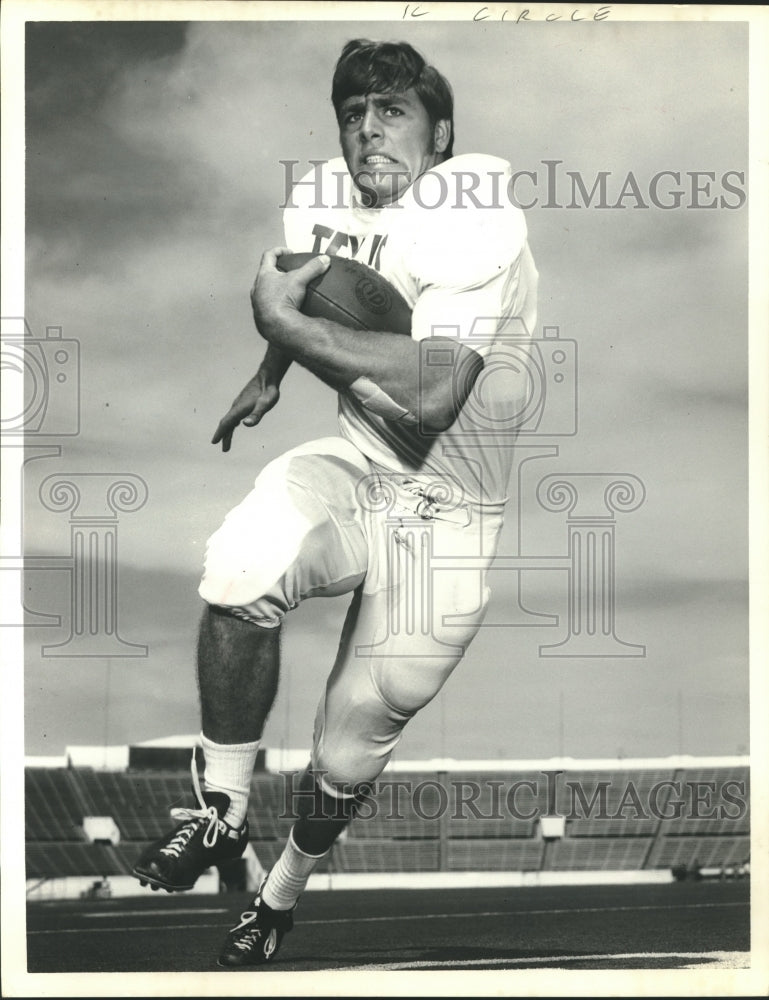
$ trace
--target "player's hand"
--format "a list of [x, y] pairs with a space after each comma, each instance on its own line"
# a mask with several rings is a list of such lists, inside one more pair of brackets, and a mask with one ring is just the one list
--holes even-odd
[[265, 414], [277, 404], [280, 394], [278, 386], [266, 379], [264, 373], [260, 371], [251, 379], [238, 395], [229, 410], [219, 422], [211, 443], [218, 444], [221, 440], [223, 452], [229, 452], [234, 431], [240, 423], [249, 427], [257, 425]]
[[264, 338], [279, 345], [292, 313], [300, 311], [305, 297], [307, 285], [326, 271], [330, 263], [330, 257], [323, 255], [313, 258], [302, 267], [290, 272], [279, 271], [277, 264], [280, 256], [293, 252], [286, 247], [277, 247], [266, 251], [263, 255], [251, 292], [252, 309], [257, 328]]

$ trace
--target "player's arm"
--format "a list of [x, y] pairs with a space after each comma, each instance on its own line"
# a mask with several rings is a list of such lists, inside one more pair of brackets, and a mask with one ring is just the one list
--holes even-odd
[[280, 384], [292, 361], [291, 357], [273, 344], [268, 344], [264, 358], [257, 372], [249, 381], [234, 400], [229, 410], [220, 421], [212, 439], [212, 444], [218, 444], [221, 440], [223, 452], [229, 452], [234, 431], [241, 422], [250, 427], [257, 425], [265, 414], [277, 404], [280, 394]]
[[368, 397], [367, 405], [389, 419], [413, 423], [420, 421], [423, 426], [438, 432], [452, 425], [483, 366], [483, 361], [474, 351], [446, 337], [446, 344], [453, 351], [454, 367], [423, 364], [423, 353], [440, 345], [444, 338], [433, 338], [419, 343], [406, 336], [397, 336], [387, 332], [351, 330], [331, 321], [306, 317], [300, 311], [308, 283], [328, 269], [329, 257], [315, 257], [300, 269], [288, 273], [277, 270], [276, 263], [280, 254], [291, 252], [282, 247], [264, 253], [252, 291], [252, 302], [257, 328], [264, 338], [338, 391], [351, 391], [360, 398]]

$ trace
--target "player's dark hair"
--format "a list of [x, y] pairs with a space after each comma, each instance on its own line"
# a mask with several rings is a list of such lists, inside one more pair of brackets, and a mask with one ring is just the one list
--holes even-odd
[[453, 155], [454, 130], [453, 113], [453, 95], [449, 83], [439, 71], [427, 64], [424, 58], [407, 42], [376, 42], [365, 39], [356, 39], [348, 42], [343, 49], [335, 69], [332, 85], [332, 101], [338, 119], [342, 102], [351, 96], [364, 96], [371, 92], [396, 93], [405, 91], [413, 87], [423, 104], [433, 126], [441, 119], [450, 122], [450, 138], [443, 157], [447, 159]]

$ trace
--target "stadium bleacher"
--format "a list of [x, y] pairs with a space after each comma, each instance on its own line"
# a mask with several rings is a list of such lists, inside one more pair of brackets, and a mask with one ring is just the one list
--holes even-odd
[[49, 877], [53, 874], [60, 877], [88, 875], [98, 877], [122, 874], [130, 874], [130, 868], [123, 853], [113, 846], [100, 844], [55, 842], [28, 842], [26, 850], [27, 878], [40, 878]]
[[681, 865], [693, 870], [712, 867], [723, 868], [732, 865], [745, 863], [750, 858], [750, 838], [745, 836], [704, 836], [702, 837], [664, 837], [655, 844], [648, 866], [650, 868], [675, 868]]
[[750, 857], [750, 802], [749, 770], [746, 765], [728, 768], [712, 767], [704, 768], [692, 767], [677, 770], [673, 779], [673, 793], [669, 798], [646, 866], [651, 869], [679, 868], [696, 871], [702, 868], [724, 869], [732, 865], [743, 865]]
[[614, 772], [598, 771], [574, 771], [565, 776], [559, 787], [558, 812], [566, 818], [566, 828], [569, 837], [648, 837], [657, 834], [660, 818], [650, 804], [650, 799], [655, 799], [655, 806], [664, 807], [668, 800], [673, 769], [639, 771], [618, 770]]
[[427, 872], [438, 871], [439, 850], [437, 840], [424, 840], [400, 841], [385, 839], [368, 839], [364, 841], [347, 839], [335, 846], [333, 859], [335, 870], [348, 873], [355, 872]]
[[749, 803], [749, 768], [742, 767], [728, 770], [716, 768], [691, 768], [676, 773], [674, 784], [681, 787], [681, 795], [669, 800], [666, 817], [662, 821], [662, 836], [731, 835], [748, 834], [750, 828]]
[[536, 816], [547, 811], [546, 787], [542, 782], [542, 773], [498, 771], [485, 772], [457, 771], [448, 775], [447, 783], [450, 794], [450, 811], [448, 823], [448, 836], [452, 838], [471, 838], [475, 840], [486, 840], [492, 838], [529, 838], [535, 836], [537, 823]]
[[27, 768], [25, 772], [25, 832], [27, 841], [67, 841], [84, 839], [82, 828], [82, 819], [89, 811], [88, 803], [78, 796], [77, 785], [70, 770], [62, 769]]
[[[683, 871], [744, 865], [750, 858], [749, 772], [746, 763], [700, 766], [672, 761], [670, 766], [562, 767], [548, 771], [517, 767], [475, 770], [467, 765], [448, 770], [415, 769], [385, 773], [367, 804], [320, 866], [319, 871], [352, 873], [419, 872], [619, 872], [668, 869]], [[190, 771], [178, 766], [164, 770], [156, 754], [151, 767], [116, 770], [88, 767], [27, 767], [25, 774], [27, 879], [126, 875], [147, 843], [168, 831], [170, 807], [190, 804]], [[292, 773], [260, 770], [254, 774], [249, 809], [251, 846], [265, 870], [275, 863], [292, 823]], [[83, 826], [87, 816], [113, 819], [118, 834], [90, 843]], [[548, 815], [562, 817], [562, 828], [554, 834], [539, 820]]]
[[477, 839], [469, 840], [464, 839], [450, 840], [448, 844], [448, 862], [447, 866], [450, 871], [536, 871], [541, 869], [545, 846], [542, 840], [531, 839], [527, 840], [494, 838], [486, 840]]
[[292, 805], [291, 794], [291, 786], [286, 783], [280, 775], [269, 775], [257, 774], [252, 781], [248, 812], [248, 817], [251, 839], [258, 841], [284, 841], [293, 823], [291, 816]]
[[439, 833], [435, 818], [442, 810], [446, 794], [435, 772], [400, 772], [396, 775], [384, 775], [377, 784], [376, 793], [367, 800], [367, 805], [351, 823], [349, 829], [349, 838], [360, 839], [429, 840], [439, 837]]
[[612, 838], [608, 837], [592, 838], [573, 838], [566, 837], [548, 844], [547, 869], [554, 871], [615, 871], [642, 870], [653, 843], [653, 838]]

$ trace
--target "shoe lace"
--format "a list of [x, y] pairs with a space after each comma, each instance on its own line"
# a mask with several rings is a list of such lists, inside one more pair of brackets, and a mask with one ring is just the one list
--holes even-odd
[[174, 808], [170, 811], [172, 818], [178, 821], [186, 821], [167, 844], [161, 849], [161, 853], [171, 856], [178, 857], [197, 830], [201, 827], [202, 823], [207, 820], [207, 827], [203, 837], [203, 845], [208, 848], [215, 846], [220, 832], [224, 833], [227, 825], [220, 819], [216, 808], [212, 805], [207, 805], [203, 797], [197, 772], [195, 748], [193, 748], [191, 764], [191, 773], [194, 792], [200, 808]]
[[256, 942], [262, 936], [262, 932], [256, 923], [256, 919], [258, 915], [256, 911], [246, 911], [241, 914], [241, 923], [234, 928], [232, 933], [235, 934], [243, 929], [243, 933], [233, 940], [233, 945], [239, 949], [245, 951], [250, 950]]

